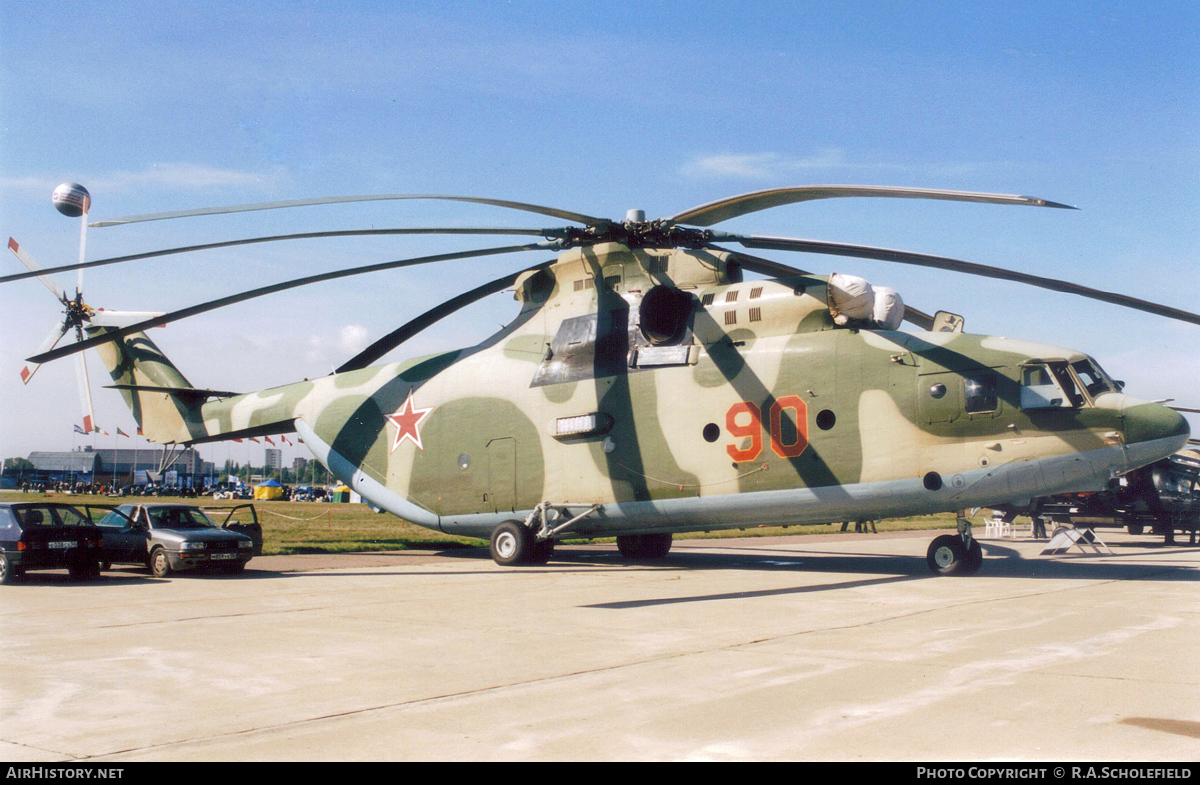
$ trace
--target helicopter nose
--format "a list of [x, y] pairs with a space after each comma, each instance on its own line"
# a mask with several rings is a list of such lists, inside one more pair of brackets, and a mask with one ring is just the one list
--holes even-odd
[[1190, 435], [1189, 423], [1180, 413], [1159, 404], [1138, 401], [1129, 399], [1122, 408], [1123, 430], [1131, 462], [1135, 465], [1144, 465], [1168, 456], [1185, 446]]

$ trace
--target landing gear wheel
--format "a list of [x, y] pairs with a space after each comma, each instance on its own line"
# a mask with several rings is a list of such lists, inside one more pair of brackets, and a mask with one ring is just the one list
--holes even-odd
[[654, 560], [664, 558], [670, 550], [672, 543], [672, 534], [660, 534], [624, 535], [617, 537], [618, 549], [622, 556], [631, 560]]
[[170, 574], [171, 568], [168, 557], [165, 550], [160, 547], [156, 547], [151, 553], [149, 559], [149, 568], [152, 575], [158, 578], [165, 578]]
[[512, 566], [526, 563], [529, 559], [532, 548], [532, 534], [520, 521], [506, 521], [495, 528], [492, 533], [490, 541], [490, 552], [494, 561], [501, 566]]
[[[944, 575], [953, 575], [968, 574], [967, 565], [970, 557], [967, 547], [959, 535], [942, 535], [932, 541], [927, 552], [927, 563], [929, 567], [935, 574]], [[979, 545], [972, 540], [976, 547]], [[980, 549], [980, 560], [982, 558]]]

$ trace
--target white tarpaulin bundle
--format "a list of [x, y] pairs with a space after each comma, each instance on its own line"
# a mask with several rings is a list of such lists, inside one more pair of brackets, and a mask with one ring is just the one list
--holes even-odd
[[882, 329], [894, 330], [900, 328], [905, 312], [903, 301], [895, 290], [888, 287], [874, 287], [866, 280], [856, 276], [834, 273], [828, 278], [829, 306], [837, 324], [845, 325], [852, 321], [863, 321], [874, 322], [876, 326]]
[[838, 324], [845, 324], [850, 320], [872, 319], [874, 305], [874, 289], [865, 279], [855, 276], [833, 273], [828, 278], [829, 304]]
[[896, 330], [901, 326], [905, 313], [904, 303], [899, 295], [895, 290], [888, 287], [875, 287], [873, 319], [881, 329]]

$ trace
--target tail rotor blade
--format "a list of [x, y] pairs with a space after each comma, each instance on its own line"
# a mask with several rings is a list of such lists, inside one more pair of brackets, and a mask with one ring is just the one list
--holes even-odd
[[86, 362], [84, 354], [80, 353], [77, 357], [77, 379], [80, 393], [83, 415], [83, 427], [90, 434], [95, 429], [94, 418], [94, 411]]
[[[39, 354], [44, 353], [53, 349], [69, 329], [69, 325], [65, 322], [60, 323], [56, 323], [39, 346], [37, 352]], [[21, 377], [23, 383], [28, 384], [41, 365], [37, 363], [30, 363], [22, 368]]]
[[9, 248], [19, 261], [30, 270], [30, 274], [20, 276], [25, 277], [36, 276], [52, 293], [59, 301], [66, 303], [68, 299], [63, 290], [53, 279], [48, 278], [40, 266], [19, 245], [14, 238], [10, 237], [8, 243]]

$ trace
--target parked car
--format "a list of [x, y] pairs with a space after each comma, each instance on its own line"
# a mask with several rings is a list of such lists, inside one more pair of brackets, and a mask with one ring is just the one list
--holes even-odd
[[[233, 573], [241, 572], [255, 554], [256, 541], [252, 534], [257, 533], [257, 551], [261, 553], [261, 529], [251, 507], [252, 523], [231, 524], [227, 527], [218, 526], [201, 508], [192, 505], [147, 503], [120, 505], [97, 523], [104, 533], [100, 557], [102, 570], [119, 563], [145, 565], [155, 577], [164, 577], [173, 572], [214, 566]], [[233, 517], [232, 511], [226, 523]]]
[[79, 580], [99, 576], [102, 530], [93, 523], [89, 515], [74, 506], [61, 503], [31, 502], [27, 503], [0, 503], [0, 584], [10, 583], [24, 575], [27, 570], [68, 568], [72, 578]]

